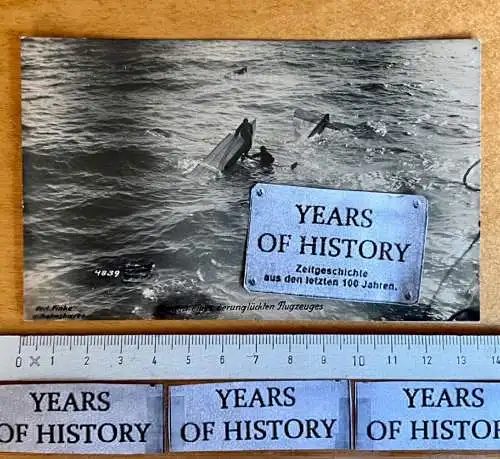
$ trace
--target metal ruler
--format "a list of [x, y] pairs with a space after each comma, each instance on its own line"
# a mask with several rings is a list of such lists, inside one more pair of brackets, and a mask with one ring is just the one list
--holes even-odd
[[217, 335], [128, 335], [0, 336], [0, 381], [90, 380], [111, 381], [134, 380], [296, 379], [307, 379], [450, 380], [500, 380], [500, 336], [409, 335], [295, 334], [271, 334]]

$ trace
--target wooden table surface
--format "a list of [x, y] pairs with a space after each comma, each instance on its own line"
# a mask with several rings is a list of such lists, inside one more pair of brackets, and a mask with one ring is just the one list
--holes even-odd
[[[500, 206], [500, 2], [493, 0], [386, 0], [197, 0], [167, 1], [141, 0], [125, 2], [120, 0], [0, 0], [0, 223], [0, 251], [3, 255], [0, 282], [1, 334], [38, 333], [102, 333], [163, 332], [167, 333], [234, 332], [334, 332], [481, 333], [500, 333], [500, 308], [496, 303], [500, 286], [497, 275], [500, 257], [500, 233], [495, 222]], [[437, 324], [270, 322], [217, 321], [151, 322], [144, 321], [54, 322], [24, 322], [22, 312], [22, 173], [20, 99], [20, 39], [21, 35], [79, 37], [154, 38], [367, 39], [422, 38], [479, 38], [482, 42], [482, 97], [481, 294], [482, 324], [469, 326]], [[252, 454], [191, 454], [184, 457], [304, 457], [319, 458], [342, 457], [429, 457], [429, 454], [377, 454], [317, 452], [309, 453], [259, 453]], [[436, 457], [470, 457], [471, 453], [460, 455], [435, 453]], [[15, 457], [41, 457], [34, 454]], [[169, 457], [183, 457], [178, 454]]]

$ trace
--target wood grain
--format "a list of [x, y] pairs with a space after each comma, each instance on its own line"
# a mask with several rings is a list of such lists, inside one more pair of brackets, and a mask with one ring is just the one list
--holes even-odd
[[[230, 332], [341, 332], [476, 333], [500, 333], [500, 308], [496, 303], [500, 286], [497, 278], [500, 256], [500, 228], [497, 232], [496, 218], [500, 209], [500, 158], [497, 151], [500, 138], [500, 93], [498, 82], [500, 71], [500, 6], [498, 1], [476, 0], [386, 0], [315, 0], [222, 0], [146, 1], [125, 2], [117, 0], [0, 0], [0, 223], [0, 251], [3, 261], [0, 280], [1, 333], [122, 333], [145, 332], [185, 333]], [[186, 322], [109, 321], [89, 322], [24, 322], [22, 316], [22, 178], [19, 39], [22, 35], [88, 37], [139, 38], [249, 38], [272, 39], [367, 39], [468, 37], [479, 38], [482, 42], [482, 100], [481, 291], [482, 325], [430, 324], [291, 322], [192, 321]], [[371, 456], [358, 453], [263, 453], [247, 454], [252, 457], [305, 457], [318, 458]], [[377, 457], [431, 457], [425, 454], [402, 455], [394, 453], [373, 455]], [[220, 454], [200, 454], [195, 457], [244, 457], [233, 453]], [[471, 457], [470, 453], [459, 456], [442, 453], [432, 457]], [[21, 457], [41, 457], [34, 454]]]

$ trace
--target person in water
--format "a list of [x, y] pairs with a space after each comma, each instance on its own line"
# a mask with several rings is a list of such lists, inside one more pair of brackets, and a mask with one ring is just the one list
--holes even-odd
[[240, 135], [244, 141], [244, 143], [239, 152], [242, 155], [246, 155], [250, 150], [252, 146], [253, 128], [251, 124], [249, 123], [246, 117], [238, 127], [235, 132], [235, 136]]
[[275, 159], [274, 158], [269, 152], [265, 146], [261, 146], [260, 148], [260, 152], [253, 155], [248, 155], [248, 154], [245, 156], [251, 159], [260, 158], [260, 165], [265, 167], [269, 167], [273, 164]]
[[243, 75], [243, 74], [247, 73], [247, 66], [245, 66], [239, 69], [234, 71], [235, 74]]
[[330, 120], [329, 114], [325, 114], [311, 132], [308, 137], [309, 138], [310, 138], [316, 134], [321, 134], [327, 126], [329, 124]]

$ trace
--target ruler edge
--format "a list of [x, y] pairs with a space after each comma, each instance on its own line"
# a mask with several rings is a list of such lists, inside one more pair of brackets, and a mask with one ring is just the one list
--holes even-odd
[[[123, 348], [123, 340], [127, 338], [133, 342], [125, 343], [126, 348], [156, 347], [157, 343], [162, 346], [188, 346], [188, 354], [191, 345], [207, 348], [207, 340], [203, 338], [214, 339], [210, 345], [226, 344], [224, 338], [235, 340], [228, 345], [241, 349], [241, 345], [259, 345], [270, 346], [287, 344], [302, 345], [307, 349], [308, 339], [315, 340], [314, 345], [339, 345], [342, 354], [342, 345], [356, 346], [359, 354], [359, 346], [369, 346], [377, 343], [376, 338], [381, 338], [386, 346], [392, 345], [414, 347], [427, 346], [429, 340], [436, 340], [432, 345], [444, 344], [458, 347], [472, 345], [481, 340], [483, 345], [494, 347], [494, 353], [500, 341], [500, 334], [473, 334], [469, 335], [449, 334], [406, 334], [396, 333], [392, 334], [382, 333], [370, 334], [280, 333], [251, 333], [237, 334], [233, 333], [177, 334], [146, 334], [142, 333], [130, 334], [105, 334], [52, 334], [0, 335], [0, 352], [5, 342], [6, 357], [23, 356], [22, 348], [46, 349], [54, 346], [54, 338], [69, 339], [69, 343], [61, 343], [63, 348], [69, 346], [69, 351], [86, 348], [88, 353], [90, 347], [103, 345], [106, 350], [106, 344], [102, 339], [108, 338], [116, 340], [109, 347], [120, 347], [120, 354]], [[320, 379], [345, 379], [353, 381], [420, 381], [500, 381], [500, 374], [493, 377], [486, 371], [479, 377], [468, 374], [458, 374], [453, 378], [447, 369], [439, 370], [444, 377], [438, 374], [425, 377], [420, 374], [404, 376], [390, 373], [385, 376], [369, 375], [360, 375], [345, 366], [340, 365], [338, 373], [330, 376], [317, 374], [307, 377], [283, 373], [282, 375], [257, 373], [253, 377], [244, 372], [239, 374], [230, 370], [219, 374], [197, 374], [181, 373], [175, 377], [166, 370], [158, 374], [148, 373], [146, 377], [130, 374], [123, 375], [117, 374], [114, 378], [94, 376], [86, 377], [77, 372], [74, 376], [69, 373], [60, 376], [56, 370], [51, 376], [50, 371], [37, 376], [24, 371], [16, 377], [0, 375], [0, 384], [15, 382], [80, 381], [190, 381], [205, 380], [210, 381], [239, 380]], [[136, 337], [149, 338], [149, 342], [140, 342]], [[23, 339], [35, 339], [29, 343], [22, 343]], [[402, 339], [397, 343], [393, 343], [394, 336]], [[384, 374], [385, 370], [380, 366], [380, 373]], [[163, 337], [162, 342], [156, 343], [157, 339]], [[246, 338], [243, 343], [237, 338]], [[40, 344], [39, 339], [48, 340]], [[73, 339], [81, 342], [74, 343]], [[72, 350], [71, 344], [76, 345]], [[178, 342], [174, 343], [176, 337]]]

